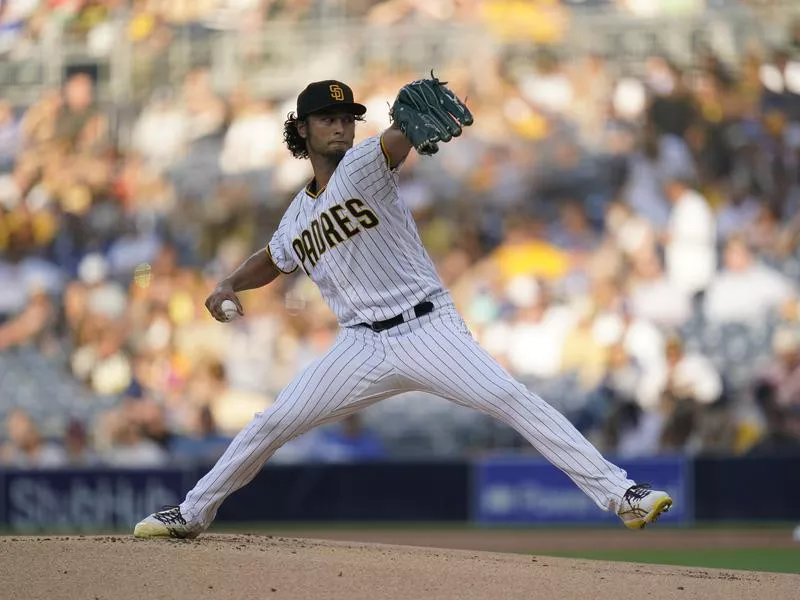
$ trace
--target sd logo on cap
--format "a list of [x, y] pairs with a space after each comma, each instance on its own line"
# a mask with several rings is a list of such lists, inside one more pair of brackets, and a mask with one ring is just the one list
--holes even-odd
[[355, 102], [352, 89], [344, 83], [333, 80], [310, 83], [299, 95], [297, 101], [297, 113], [298, 119], [305, 119], [309, 114], [332, 108], [347, 111], [359, 116], [365, 114], [366, 106]]
[[331, 98], [337, 101], [344, 101], [344, 93], [341, 87], [337, 84], [331, 84], [329, 87], [331, 94]]

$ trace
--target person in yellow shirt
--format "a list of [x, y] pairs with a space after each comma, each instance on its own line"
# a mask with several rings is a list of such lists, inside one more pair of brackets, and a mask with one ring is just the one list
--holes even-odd
[[561, 41], [569, 25], [569, 12], [561, 4], [559, 0], [486, 0], [481, 6], [479, 13], [480, 17], [492, 34], [502, 41], [531, 41], [541, 44], [553, 44]]
[[564, 252], [544, 240], [539, 231], [540, 227], [535, 223], [518, 218], [507, 224], [507, 233], [505, 241], [490, 255], [489, 259], [500, 272], [506, 280], [518, 275], [527, 275], [545, 280], [559, 279], [567, 274], [571, 267], [569, 256]]

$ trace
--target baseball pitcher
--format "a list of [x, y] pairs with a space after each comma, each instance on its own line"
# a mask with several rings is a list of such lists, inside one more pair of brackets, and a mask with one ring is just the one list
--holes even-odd
[[207, 310], [220, 322], [228, 320], [221, 304], [230, 300], [243, 315], [237, 293], [267, 285], [282, 274], [301, 269], [314, 281], [342, 328], [328, 352], [300, 373], [279, 395], [273, 405], [257, 415], [233, 440], [224, 454], [178, 505], [152, 514], [137, 524], [133, 535], [144, 538], [194, 538], [209, 527], [225, 498], [252, 480], [272, 454], [285, 443], [315, 427], [336, 420], [393, 395], [414, 390], [427, 392], [484, 412], [516, 429], [546, 458], [565, 473], [603, 510], [616, 512], [628, 528], [638, 529], [654, 521], [673, 504], [669, 495], [628, 479], [626, 472], [608, 461], [556, 410], [509, 375], [474, 340], [453, 303], [421, 241], [409, 208], [398, 195], [398, 172], [411, 149], [430, 156], [474, 122], [468, 107], [434, 75], [413, 82], [401, 88], [391, 109], [392, 126], [354, 147], [355, 126], [367, 111], [346, 84], [331, 80], [311, 83], [298, 95], [297, 110], [285, 123], [284, 140], [295, 158], [309, 159], [315, 176], [294, 198], [265, 249], [255, 253], [219, 284], [206, 301]]

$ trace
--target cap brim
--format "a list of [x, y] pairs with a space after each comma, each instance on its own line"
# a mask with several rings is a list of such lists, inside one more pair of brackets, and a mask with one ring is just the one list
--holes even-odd
[[367, 110], [366, 106], [357, 103], [333, 102], [329, 104], [309, 112], [301, 116], [301, 118], [309, 115], [327, 111], [334, 109], [344, 112], [350, 112], [356, 115], [361, 116], [365, 114]]

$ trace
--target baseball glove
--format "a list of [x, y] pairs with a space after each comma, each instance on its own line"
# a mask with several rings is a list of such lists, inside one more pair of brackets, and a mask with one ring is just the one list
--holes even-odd
[[438, 151], [438, 143], [443, 143], [461, 135], [463, 127], [473, 124], [473, 116], [464, 103], [441, 81], [436, 78], [432, 70], [430, 79], [422, 79], [411, 82], [401, 88], [390, 111], [390, 118], [399, 128], [419, 154], [432, 155]]

